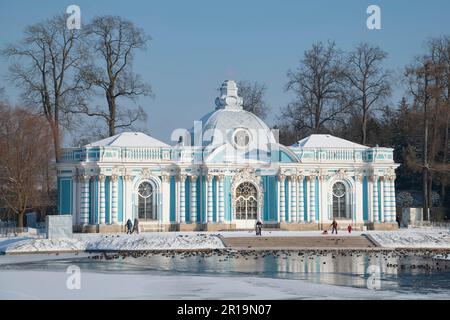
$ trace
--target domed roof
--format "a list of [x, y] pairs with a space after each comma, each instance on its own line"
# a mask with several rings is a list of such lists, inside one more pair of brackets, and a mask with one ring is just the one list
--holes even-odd
[[269, 127], [256, 115], [243, 109], [242, 104], [242, 98], [238, 96], [238, 89], [234, 80], [225, 80], [220, 89], [220, 96], [216, 100], [216, 110], [206, 115], [200, 120], [202, 124], [203, 134], [203, 144], [219, 145], [229, 141], [233, 144], [245, 143], [251, 140], [257, 142], [258, 146], [264, 146], [264, 149], [267, 148], [267, 144], [276, 143], [274, 136]]

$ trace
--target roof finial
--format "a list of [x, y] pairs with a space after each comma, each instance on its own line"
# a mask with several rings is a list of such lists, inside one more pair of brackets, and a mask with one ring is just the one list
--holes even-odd
[[216, 98], [215, 102], [217, 107], [216, 109], [229, 109], [242, 110], [242, 98], [238, 96], [238, 88], [234, 80], [225, 80], [222, 85], [220, 89], [220, 96]]

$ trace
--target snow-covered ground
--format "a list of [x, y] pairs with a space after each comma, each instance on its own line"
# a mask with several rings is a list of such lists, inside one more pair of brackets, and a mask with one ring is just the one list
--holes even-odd
[[[224, 231], [222, 232], [176, 232], [144, 233], [139, 235], [115, 234], [74, 234], [73, 238], [56, 240], [32, 238], [32, 237], [0, 238], [0, 252], [15, 253], [60, 252], [108, 250], [160, 250], [183, 249], [209, 249], [224, 248], [223, 243], [218, 235], [225, 237], [255, 237], [255, 233], [251, 231]], [[420, 228], [413, 228], [394, 231], [358, 231], [350, 233], [341, 230], [338, 235], [342, 237], [354, 237], [364, 234], [369, 235], [372, 239], [383, 247], [390, 248], [435, 248], [450, 249], [450, 231], [446, 229]], [[289, 231], [263, 230], [263, 237], [293, 237], [312, 236], [329, 237], [334, 235], [322, 235], [320, 231]]]
[[192, 233], [188, 234], [174, 233], [147, 233], [136, 235], [129, 235], [121, 233], [122, 234], [75, 234], [72, 238], [62, 239], [51, 239], [19, 238], [14, 241], [11, 239], [0, 239], [0, 251], [7, 253], [26, 253], [49, 252], [55, 252], [59, 251], [66, 252], [75, 251], [116, 250], [158, 250], [181, 249], [200, 249], [223, 248], [224, 246], [222, 242], [218, 236], [214, 234], [202, 234]]
[[[352, 237], [364, 235], [368, 235], [379, 244], [383, 247], [390, 248], [435, 248], [450, 249], [450, 230], [441, 228], [424, 228], [416, 228], [400, 229], [393, 231], [354, 231], [350, 234], [345, 231], [339, 231], [338, 236], [341, 237]], [[274, 236], [279, 237], [308, 237], [315, 236], [326, 237], [335, 236], [331, 234], [323, 235], [322, 236], [321, 231], [263, 231], [263, 236], [268, 237]], [[226, 232], [219, 232], [224, 237], [254, 237], [256, 233], [249, 231], [230, 231]]]
[[[171, 276], [151, 274], [104, 273], [86, 272], [81, 273], [80, 289], [69, 290], [66, 285], [69, 275], [64, 272], [46, 271], [1, 271], [0, 276], [0, 299], [177, 299], [181, 300], [196, 299], [342, 299], [448, 299], [448, 292], [424, 294], [383, 290], [377, 290], [312, 283], [307, 281], [240, 276], [187, 276], [183, 275]], [[44, 282], [45, 290], [41, 287]]]
[[430, 228], [412, 228], [408, 229], [400, 229], [394, 232], [390, 231], [367, 232], [373, 239], [383, 247], [392, 248], [439, 248], [446, 249], [450, 248], [450, 230], [446, 229]]

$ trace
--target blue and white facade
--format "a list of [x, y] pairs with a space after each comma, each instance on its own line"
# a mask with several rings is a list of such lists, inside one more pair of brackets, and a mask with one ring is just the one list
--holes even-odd
[[177, 130], [180, 142], [171, 146], [139, 132], [127, 132], [77, 148], [63, 149], [61, 161], [57, 163], [58, 177], [59, 214], [72, 214], [74, 226], [77, 230], [91, 232], [119, 231], [128, 219], [139, 218], [143, 231], [244, 229], [252, 228], [259, 218], [264, 225], [289, 230], [317, 230], [329, 225], [334, 217], [343, 228], [350, 224], [357, 228], [365, 226], [369, 228], [384, 229], [395, 227], [395, 170], [398, 166], [393, 160], [393, 148], [371, 148], [329, 135], [311, 135], [288, 147], [278, 143], [274, 132], [258, 117], [242, 109], [242, 100], [238, 95], [235, 81], [228, 80], [223, 83], [220, 96], [216, 100], [216, 108], [204, 117], [189, 130]]

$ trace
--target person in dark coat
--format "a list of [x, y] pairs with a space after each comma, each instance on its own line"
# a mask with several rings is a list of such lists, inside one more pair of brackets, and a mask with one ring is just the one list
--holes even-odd
[[131, 219], [128, 219], [126, 223], [127, 232], [125, 233], [130, 234], [132, 233], [132, 229], [133, 225], [132, 224]]
[[332, 233], [333, 235], [335, 231], [337, 235], [338, 232], [337, 231], [337, 225], [338, 225], [335, 219], [333, 219], [333, 221], [331, 225], [332, 229]]
[[139, 221], [137, 217], [134, 220], [134, 224], [132, 234], [135, 230], [136, 231], [138, 235], [139, 233]]
[[262, 223], [260, 220], [258, 220], [255, 227], [256, 231], [256, 235], [260, 235], [261, 237]]

